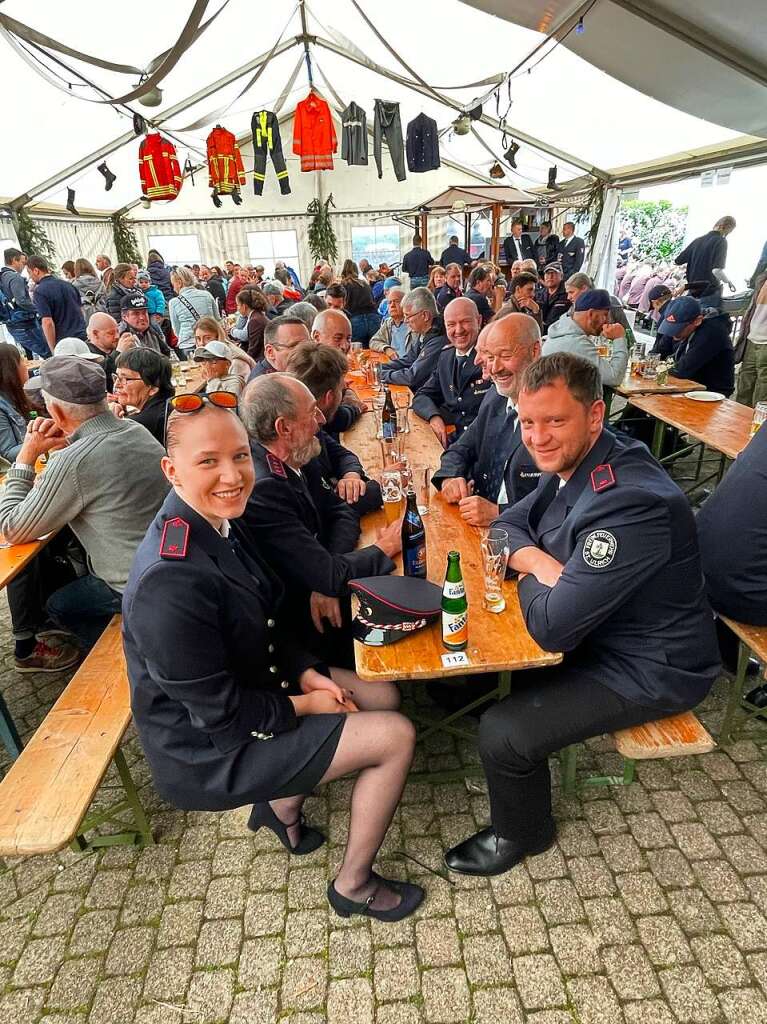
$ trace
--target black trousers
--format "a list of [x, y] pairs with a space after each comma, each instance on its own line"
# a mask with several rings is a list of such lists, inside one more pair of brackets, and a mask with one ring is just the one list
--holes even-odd
[[512, 695], [485, 711], [480, 723], [479, 750], [488, 782], [492, 825], [499, 836], [524, 842], [534, 842], [552, 829], [551, 784], [548, 756], [569, 745], [600, 734], [658, 719], [669, 713], [626, 700], [598, 681], [598, 670], [578, 665], [564, 665], [558, 668], [517, 673], [512, 676]]
[[267, 154], [270, 154], [282, 195], [288, 195], [291, 191], [288, 173], [283, 152], [279, 125], [275, 117], [267, 126], [271, 133], [272, 144], [269, 148], [267, 133], [262, 134], [257, 123], [257, 116], [255, 113], [252, 120], [252, 130], [254, 154], [254, 194], [260, 197], [263, 193], [267, 158]]

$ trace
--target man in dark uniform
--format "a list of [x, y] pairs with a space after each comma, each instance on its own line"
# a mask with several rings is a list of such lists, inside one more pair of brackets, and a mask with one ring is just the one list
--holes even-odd
[[[340, 351], [346, 356], [351, 349], [352, 333], [351, 323], [348, 316], [343, 311], [329, 308], [317, 314], [312, 327], [311, 339], [316, 342], [332, 346]], [[326, 432], [337, 438], [339, 434], [349, 429], [368, 408], [352, 388], [346, 387], [341, 402], [332, 420], [326, 423]]]
[[380, 366], [380, 376], [385, 383], [405, 385], [415, 392], [428, 380], [435, 367], [439, 353], [449, 344], [444, 334], [442, 319], [438, 316], [435, 298], [427, 287], [412, 289], [403, 299], [402, 310], [409, 330], [406, 338], [404, 354]]
[[525, 314], [511, 313], [485, 327], [482, 341], [483, 361], [494, 385], [484, 398], [476, 419], [460, 438], [443, 453], [440, 466], [432, 479], [448, 503], [458, 503], [462, 517], [472, 526], [487, 527], [507, 505], [513, 504], [534, 490], [541, 475], [522, 441], [516, 406], [522, 373], [540, 354], [540, 333], [534, 320]]
[[[257, 480], [244, 515], [234, 527], [249, 536], [286, 586], [286, 609], [304, 646], [337, 665], [353, 666], [347, 584], [352, 578], [386, 574], [395, 569], [392, 559], [401, 548], [399, 521], [387, 526], [374, 545], [356, 549], [360, 533], [360, 518], [335, 491], [330, 481], [311, 463], [322, 450], [316, 433], [325, 421], [310, 390], [293, 376], [273, 373], [250, 383], [243, 396], [241, 414], [250, 438]], [[329, 630], [322, 620], [326, 620], [335, 628]]]
[[665, 310], [665, 315], [658, 327], [658, 335], [672, 338], [673, 373], [676, 377], [698, 381], [707, 389], [729, 396], [734, 389], [734, 352], [731, 340], [731, 321], [728, 315], [711, 308], [704, 310], [698, 300], [690, 296], [682, 296], [669, 303]]
[[585, 255], [585, 245], [584, 240], [575, 234], [575, 223], [566, 221], [562, 230], [562, 238], [559, 243], [559, 260], [562, 266], [564, 280], [580, 270], [583, 264]]
[[503, 251], [506, 263], [511, 266], [516, 260], [535, 259], [536, 253], [530, 235], [523, 232], [523, 225], [520, 220], [516, 220], [512, 223], [511, 234], [504, 240]]
[[546, 650], [566, 652], [562, 666], [518, 675], [512, 695], [485, 713], [480, 724], [480, 752], [488, 780], [492, 825], [447, 852], [446, 861], [451, 870], [489, 876], [506, 871], [526, 856], [546, 850], [555, 840], [548, 758], [551, 753], [595, 735], [641, 724], [694, 707], [706, 694], [720, 670], [712, 614], [706, 601], [694, 520], [686, 497], [640, 442], [618, 439], [603, 428], [605, 410], [598, 370], [590, 362], [568, 353], [557, 353], [532, 363], [523, 377], [518, 404], [524, 439], [543, 475], [535, 492], [505, 511], [496, 524], [508, 530], [511, 568], [520, 573], [519, 599], [530, 635]]
[[402, 272], [409, 275], [411, 288], [427, 286], [430, 269], [435, 262], [429, 251], [423, 247], [421, 236], [416, 233], [413, 237], [413, 248], [406, 253], [402, 262]]
[[[307, 476], [318, 471], [321, 477], [330, 482], [339, 496], [360, 516], [382, 507], [381, 485], [367, 476], [357, 456], [322, 428], [317, 433], [321, 448], [320, 453], [302, 470]], [[330, 346], [307, 341], [292, 352], [286, 370], [307, 386], [316, 400], [318, 407], [327, 422], [332, 420], [341, 402], [344, 390], [344, 381], [348, 366], [346, 358], [340, 351]]]
[[538, 236], [534, 243], [535, 255], [538, 273], [542, 276], [547, 266], [558, 261], [559, 239], [558, 235], [551, 233], [551, 221], [545, 221], [540, 224]]
[[491, 387], [490, 380], [483, 380], [482, 367], [475, 362], [475, 348], [481, 324], [475, 304], [468, 298], [462, 297], [449, 302], [444, 315], [445, 329], [450, 346], [440, 352], [435, 368], [426, 383], [416, 392], [413, 403], [414, 412], [428, 422], [445, 449], [448, 445], [448, 426], [455, 427], [450, 440], [457, 440], [476, 418], [482, 400]]
[[309, 332], [303, 320], [288, 314], [268, 321], [264, 329], [264, 356], [257, 362], [248, 379], [250, 381], [266, 373], [284, 371], [292, 350], [298, 345], [309, 340]]
[[454, 263], [462, 267], [471, 263], [471, 258], [468, 252], [464, 248], [460, 247], [458, 236], [452, 234], [449, 238], [449, 245], [441, 254], [439, 262], [443, 268], [447, 268], [449, 264]]
[[552, 324], [559, 320], [572, 306], [566, 292], [562, 270], [558, 262], [554, 262], [546, 266], [543, 276], [543, 280], [545, 288], [545, 294], [540, 304], [540, 308], [542, 323], [542, 333], [547, 333]]

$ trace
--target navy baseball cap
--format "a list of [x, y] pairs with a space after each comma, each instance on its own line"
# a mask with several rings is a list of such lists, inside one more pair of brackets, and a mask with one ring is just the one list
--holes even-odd
[[702, 308], [700, 303], [697, 299], [687, 296], [683, 296], [672, 301], [667, 308], [665, 317], [658, 327], [658, 333], [675, 337], [685, 327], [702, 314]]
[[659, 284], [653, 287], [648, 294], [648, 301], [651, 302], [672, 294], [670, 289], [667, 285]]
[[604, 289], [590, 289], [583, 293], [577, 297], [574, 306], [574, 311], [600, 310], [609, 311], [611, 308], [610, 294]]

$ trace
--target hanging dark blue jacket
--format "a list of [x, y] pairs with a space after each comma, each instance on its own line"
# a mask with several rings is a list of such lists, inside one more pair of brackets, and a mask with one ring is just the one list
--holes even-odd
[[440, 167], [438, 132], [436, 121], [426, 115], [422, 112], [408, 124], [406, 131], [406, 152], [408, 169], [412, 172], [419, 173], [435, 170]]

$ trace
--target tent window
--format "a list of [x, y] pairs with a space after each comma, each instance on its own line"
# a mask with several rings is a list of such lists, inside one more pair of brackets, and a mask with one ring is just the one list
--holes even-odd
[[201, 263], [200, 243], [198, 234], [186, 235], [155, 235], [149, 234], [148, 239], [150, 249], [156, 249], [161, 255], [167, 264], [173, 265]]
[[386, 225], [372, 225], [352, 227], [352, 259], [358, 263], [360, 259], [367, 258], [373, 267], [377, 268], [379, 264], [384, 263], [391, 265], [399, 263], [402, 257], [400, 248], [399, 227], [395, 224]]
[[280, 260], [298, 270], [298, 247], [296, 231], [290, 230], [278, 231], [248, 232], [247, 237], [249, 260], [253, 265], [263, 265], [267, 275], [271, 276], [274, 272], [275, 262]]
[[[471, 221], [469, 253], [472, 259], [476, 259], [484, 252], [485, 258], [489, 258], [489, 240], [492, 233], [490, 219], [484, 212], [477, 215], [472, 215]], [[457, 235], [459, 239], [459, 245], [463, 248], [465, 236], [465, 223], [463, 219], [450, 217], [448, 221], [448, 229], [444, 242], [444, 246], [448, 246], [448, 236]]]

